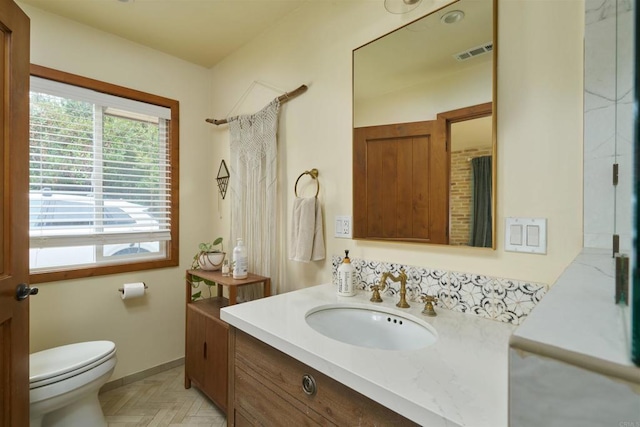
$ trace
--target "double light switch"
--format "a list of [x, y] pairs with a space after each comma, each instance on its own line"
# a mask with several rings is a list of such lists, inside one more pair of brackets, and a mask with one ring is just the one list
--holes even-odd
[[546, 245], [547, 241], [546, 234], [546, 218], [539, 219], [531, 218], [506, 218], [505, 249], [507, 251], [546, 254]]

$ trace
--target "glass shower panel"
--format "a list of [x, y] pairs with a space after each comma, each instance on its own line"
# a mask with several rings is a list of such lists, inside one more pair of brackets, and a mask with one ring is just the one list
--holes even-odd
[[631, 346], [631, 360], [640, 367], [640, 274], [638, 273], [639, 263], [638, 233], [640, 229], [640, 212], [638, 206], [638, 200], [640, 200], [640, 155], [639, 151], [640, 147], [640, 74], [637, 62], [640, 55], [640, 47], [638, 41], [638, 37], [640, 25], [640, 14], [634, 1], [633, 8], [634, 22], [635, 26], [632, 32], [634, 42], [632, 61], [634, 67], [633, 74], [634, 93], [632, 119], [634, 133], [632, 139], [634, 166], [632, 204], [633, 216], [631, 265], [632, 273], [630, 295], [629, 327]]
[[633, 131], [634, 123], [633, 119], [634, 81], [634, 4], [633, 0], [616, 0], [616, 46], [615, 81], [615, 161], [618, 165], [618, 184], [615, 188], [615, 198], [614, 233], [620, 237], [620, 252], [627, 254], [631, 253], [632, 209], [631, 205], [633, 186]]

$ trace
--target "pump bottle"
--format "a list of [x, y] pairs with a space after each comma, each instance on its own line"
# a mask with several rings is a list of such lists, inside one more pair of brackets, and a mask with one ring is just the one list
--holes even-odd
[[355, 270], [352, 264], [348, 255], [349, 251], [345, 249], [345, 257], [342, 264], [338, 269], [338, 287], [337, 294], [340, 296], [352, 296], [356, 295], [354, 282], [355, 276]]
[[234, 261], [233, 278], [236, 279], [246, 279], [248, 275], [248, 264], [247, 251], [242, 238], [237, 238], [237, 244], [233, 251], [233, 263]]

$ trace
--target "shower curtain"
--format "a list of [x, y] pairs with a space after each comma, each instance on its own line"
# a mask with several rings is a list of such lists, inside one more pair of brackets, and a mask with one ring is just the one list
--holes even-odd
[[476, 247], [492, 247], [492, 156], [482, 156], [471, 159], [473, 187], [472, 194], [472, 211], [471, 234], [469, 245]]
[[[248, 272], [271, 278], [272, 289], [278, 282], [278, 244], [276, 240], [276, 221], [277, 135], [278, 115], [280, 104], [277, 97], [257, 114], [232, 117], [228, 119], [230, 130], [230, 180], [229, 185], [231, 205], [231, 244], [235, 247], [237, 238], [243, 238], [247, 249], [248, 259]], [[261, 286], [247, 286], [239, 288], [238, 297], [241, 302], [261, 297]]]

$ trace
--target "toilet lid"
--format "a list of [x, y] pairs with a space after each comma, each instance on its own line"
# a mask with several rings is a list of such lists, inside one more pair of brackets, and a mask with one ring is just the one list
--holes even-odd
[[57, 347], [30, 354], [30, 388], [38, 387], [55, 382], [77, 375], [94, 367], [113, 357], [116, 351], [114, 342], [109, 341], [94, 341], [73, 344]]

